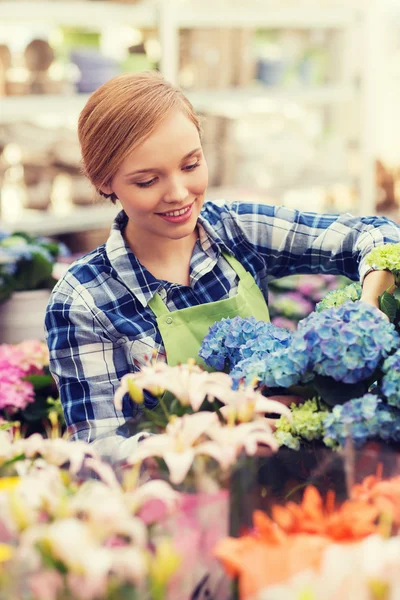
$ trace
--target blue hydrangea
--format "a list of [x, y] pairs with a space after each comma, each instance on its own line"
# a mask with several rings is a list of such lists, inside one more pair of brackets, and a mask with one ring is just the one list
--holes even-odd
[[308, 371], [324, 376], [331, 376], [334, 380], [346, 383], [356, 383], [372, 376], [381, 362], [389, 355], [392, 350], [399, 346], [400, 338], [393, 324], [389, 323], [379, 311], [366, 303], [349, 301], [336, 308], [332, 307], [320, 313], [315, 312], [300, 322], [297, 330], [293, 335], [292, 342], [288, 351], [288, 358], [301, 366], [300, 373]]
[[346, 439], [350, 437], [353, 441], [356, 447], [360, 447], [368, 440], [374, 438], [396, 442], [400, 441], [400, 411], [384, 403], [381, 398], [372, 394], [367, 394], [362, 397], [351, 400], [342, 405], [336, 405], [323, 421], [324, 433], [324, 441], [326, 445], [331, 447], [344, 446]]
[[[204, 338], [199, 355], [208, 365], [220, 370], [227, 369], [231, 371], [242, 361], [248, 359], [253, 362], [265, 359], [271, 353], [281, 348], [287, 348], [291, 342], [292, 334], [288, 331], [266, 322], [258, 321], [253, 317], [246, 318], [234, 317], [233, 319], [227, 318], [215, 323]], [[251, 364], [247, 361], [246, 365]]]
[[383, 365], [384, 376], [382, 380], [382, 391], [390, 405], [400, 408], [400, 348], [396, 353], [386, 359]]

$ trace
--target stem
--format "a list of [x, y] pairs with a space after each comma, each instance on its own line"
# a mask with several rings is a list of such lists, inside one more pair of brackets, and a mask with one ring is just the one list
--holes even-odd
[[388, 287], [385, 291], [387, 293], [392, 294], [398, 286], [397, 287], [396, 281]]
[[220, 410], [220, 408], [216, 402], [215, 399], [212, 403], [212, 405], [215, 411], [216, 412], [220, 422], [223, 424], [226, 424], [226, 421]]
[[160, 396], [159, 399], [159, 403], [162, 409], [167, 420], [168, 422], [170, 418], [170, 415], [168, 411], [165, 403], [163, 397]]

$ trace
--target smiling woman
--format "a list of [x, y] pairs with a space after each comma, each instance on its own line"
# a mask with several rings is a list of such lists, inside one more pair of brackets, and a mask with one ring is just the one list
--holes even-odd
[[[117, 410], [112, 399], [124, 374], [141, 369], [152, 356], [173, 366], [192, 358], [204, 366], [198, 354], [203, 339], [212, 325], [223, 318], [239, 316], [268, 321], [268, 281], [296, 273], [321, 273], [341, 274], [363, 282], [362, 300], [377, 305], [378, 295], [390, 285], [390, 273], [373, 271], [365, 259], [374, 247], [386, 243], [400, 242], [400, 230], [395, 224], [383, 218], [303, 213], [283, 207], [236, 202], [204, 202], [208, 180], [207, 166], [202, 150], [200, 121], [192, 106], [180, 90], [164, 80], [159, 73], [123, 74], [109, 81], [92, 94], [81, 114], [78, 129], [85, 173], [97, 190], [122, 206], [106, 243], [73, 264], [54, 289], [46, 315], [51, 370], [57, 381], [69, 431], [72, 437], [96, 443], [103, 454], [116, 454], [121, 458], [130, 452], [135, 441], [136, 422], [131, 422], [133, 409], [126, 395]], [[148, 394], [144, 403], [148, 408], [155, 407], [156, 399]]]

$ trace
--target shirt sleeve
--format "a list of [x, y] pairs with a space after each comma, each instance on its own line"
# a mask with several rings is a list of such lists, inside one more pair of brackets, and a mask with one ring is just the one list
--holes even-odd
[[219, 221], [226, 235], [234, 245], [249, 244], [261, 255], [266, 263], [268, 278], [279, 278], [292, 274], [322, 273], [341, 274], [355, 280], [363, 280], [367, 273], [372, 270], [365, 259], [374, 247], [387, 243], [400, 243], [400, 226], [385, 217], [359, 217], [349, 214], [334, 215], [300, 212], [286, 207], [235, 202], [219, 209]]
[[61, 292], [54, 291], [46, 313], [45, 324], [50, 355], [50, 370], [57, 384], [67, 426], [67, 431], [71, 439], [78, 439], [95, 443], [96, 450], [102, 455], [114, 459], [125, 458], [128, 453], [133, 450], [138, 440], [147, 434], [137, 434], [138, 407], [132, 404], [127, 396], [124, 399], [122, 412], [116, 409], [113, 401], [115, 392], [123, 375], [136, 369], [128, 361], [125, 353], [123, 339], [119, 343], [107, 337], [107, 333], [96, 320], [89, 307]]

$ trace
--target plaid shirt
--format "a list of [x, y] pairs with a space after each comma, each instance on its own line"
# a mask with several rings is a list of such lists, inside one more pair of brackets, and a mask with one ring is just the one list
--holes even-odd
[[[127, 246], [122, 233], [128, 219], [122, 210], [114, 222], [108, 241], [94, 251], [75, 262], [53, 290], [45, 321], [50, 355], [50, 368], [57, 382], [69, 432], [73, 438], [89, 441], [99, 440], [99, 448], [106, 453], [133, 433], [135, 428], [135, 407], [126, 399], [121, 413], [114, 408], [113, 397], [123, 375], [139, 369], [154, 352], [162, 358], [165, 354], [160, 334], [148, 303], [155, 293], [159, 292], [170, 311], [219, 300], [236, 295], [238, 279], [234, 271], [222, 256], [221, 251], [231, 252], [254, 277], [267, 300], [268, 281], [295, 273], [342, 274], [354, 280], [362, 279], [370, 269], [365, 263], [365, 257], [375, 245], [400, 241], [400, 228], [388, 219], [375, 217], [361, 218], [349, 215], [321, 215], [261, 204], [221, 202], [206, 202], [198, 220], [199, 234], [190, 263], [190, 286], [184, 286], [157, 279], [142, 266]], [[147, 407], [154, 407], [154, 399], [147, 397]]]

